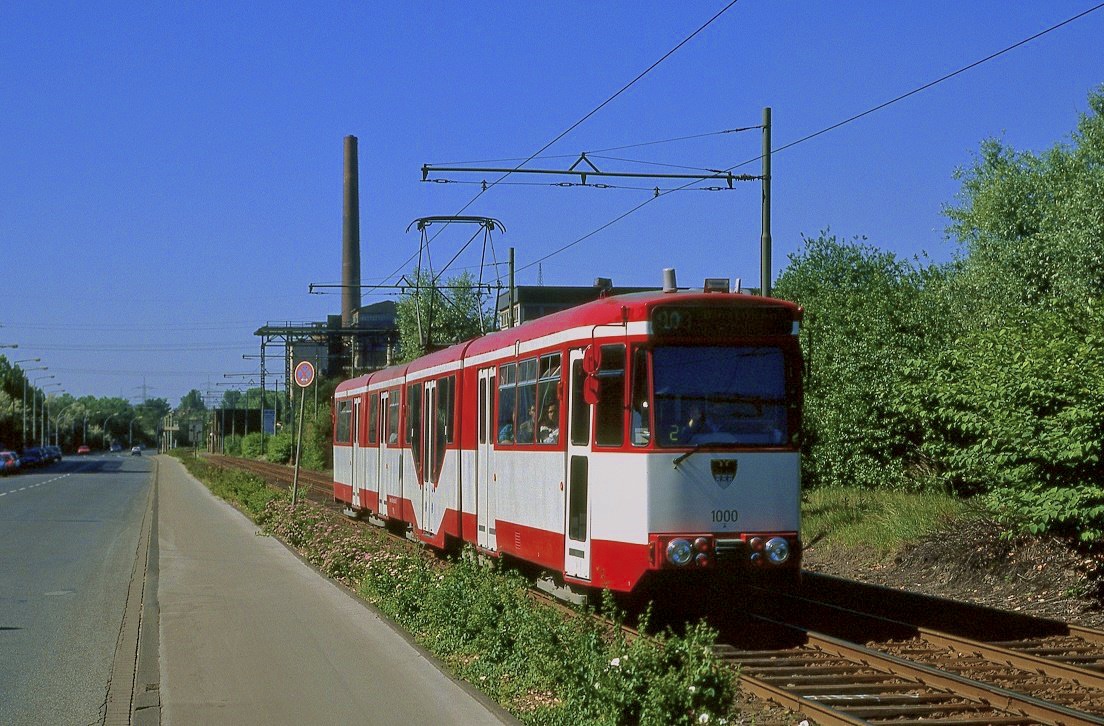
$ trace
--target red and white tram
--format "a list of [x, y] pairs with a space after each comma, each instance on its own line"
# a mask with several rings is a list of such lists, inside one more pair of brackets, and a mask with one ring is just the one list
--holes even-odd
[[334, 395], [334, 497], [358, 514], [407, 530], [429, 545], [442, 548], [467, 542], [486, 555], [523, 560], [551, 573], [568, 588], [632, 591], [645, 579], [686, 578], [689, 573], [747, 566], [753, 570], [797, 574], [800, 566], [800, 437], [802, 402], [802, 362], [796, 334], [802, 310], [789, 302], [722, 291], [650, 292], [607, 297], [435, 352], [411, 362], [342, 382]]

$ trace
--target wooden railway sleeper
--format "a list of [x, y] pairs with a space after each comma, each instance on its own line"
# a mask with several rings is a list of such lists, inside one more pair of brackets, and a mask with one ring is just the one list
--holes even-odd
[[754, 617], [772, 625], [805, 633], [807, 648], [815, 648], [855, 662], [864, 666], [885, 671], [901, 678], [915, 678], [929, 688], [976, 702], [978, 709], [989, 708], [1007, 713], [1014, 719], [1022, 715], [1039, 723], [1060, 724], [1064, 726], [1104, 726], [1104, 719], [1082, 712], [940, 670], [822, 634], [799, 628], [761, 616]]

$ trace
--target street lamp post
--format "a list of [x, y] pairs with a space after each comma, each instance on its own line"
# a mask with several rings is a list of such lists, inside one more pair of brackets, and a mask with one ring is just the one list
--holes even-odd
[[113, 413], [107, 416], [104, 421], [103, 426], [103, 433], [105, 449], [107, 447], [108, 435], [107, 428], [107, 424], [109, 420], [119, 414]]
[[[11, 362], [14, 367], [18, 367], [20, 363], [33, 362], [40, 362], [41, 358], [32, 358], [16, 360]], [[23, 423], [25, 428], [25, 386], [26, 380], [24, 375], [24, 395], [23, 399], [24, 409], [21, 414]], [[13, 396], [12, 403], [12, 420], [15, 420], [16, 401]], [[25, 448], [25, 434], [21, 429], [21, 442]]]
[[48, 425], [49, 421], [48, 414], [48, 395], [45, 391], [46, 388], [53, 387], [60, 387], [63, 385], [59, 382], [46, 383], [42, 388], [43, 401], [42, 424], [39, 435], [39, 446], [45, 446], [49, 441], [49, 432]]
[[[21, 449], [25, 449], [27, 444], [26, 429], [26, 406], [27, 380], [26, 371], [48, 370], [48, 366], [41, 366], [23, 370], [22, 414], [21, 435]], [[27, 360], [38, 362], [40, 359], [36, 358]]]
[[55, 445], [60, 446], [60, 429], [61, 419], [64, 413], [80, 403], [79, 401], [74, 401], [61, 410], [54, 418], [55, 426]]
[[[55, 378], [55, 375], [51, 374], [49, 375], [41, 376], [32, 380], [32, 441], [34, 441], [38, 434], [37, 427], [37, 394], [36, 387], [37, 381], [42, 380]], [[26, 377], [23, 382], [26, 384]], [[43, 367], [44, 371], [47, 367]]]

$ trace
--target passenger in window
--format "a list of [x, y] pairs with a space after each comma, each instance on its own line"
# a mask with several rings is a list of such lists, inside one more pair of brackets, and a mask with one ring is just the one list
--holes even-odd
[[558, 443], [559, 429], [559, 420], [558, 403], [555, 401], [550, 401], [546, 407], [542, 415], [540, 423], [540, 442], [547, 444], [553, 444]]
[[534, 443], [534, 433], [536, 426], [536, 410], [534, 405], [530, 405], [528, 411], [528, 416], [526, 420], [518, 426], [517, 443]]

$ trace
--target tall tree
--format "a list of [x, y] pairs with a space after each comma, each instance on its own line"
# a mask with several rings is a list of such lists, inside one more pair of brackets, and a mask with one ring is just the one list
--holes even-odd
[[957, 292], [968, 305], [983, 315], [982, 325], [1006, 319], [1017, 310], [1056, 310], [1074, 320], [1082, 317], [1085, 305], [1093, 305], [1104, 293], [1104, 86], [1089, 95], [1090, 113], [1082, 115], [1068, 145], [1061, 143], [1040, 154], [1016, 151], [996, 140], [985, 141], [972, 166], [956, 172], [962, 183], [957, 205], [945, 209], [952, 223], [949, 232], [962, 243], [967, 254]]
[[207, 408], [200, 391], [196, 389], [192, 389], [182, 397], [179, 405], [176, 410], [178, 414], [182, 414], [200, 412], [204, 412]]
[[861, 240], [843, 241], [824, 231], [818, 238], [806, 238], [804, 250], [792, 255], [775, 288], [775, 295], [798, 303], [806, 309], [800, 335], [806, 357], [805, 479], [808, 484], [844, 482], [866, 487], [915, 485], [911, 459], [917, 436], [910, 418], [902, 412], [903, 377], [908, 365], [947, 332], [946, 311], [941, 308], [938, 291], [944, 283], [945, 270], [900, 259]]
[[414, 284], [401, 298], [396, 306], [397, 318], [400, 334], [400, 357], [404, 360], [411, 360], [429, 351], [478, 336], [494, 325], [494, 317], [489, 309], [484, 305], [475, 281], [469, 272], [465, 272], [442, 283], [434, 280], [431, 274], [424, 270], [411, 275]]

